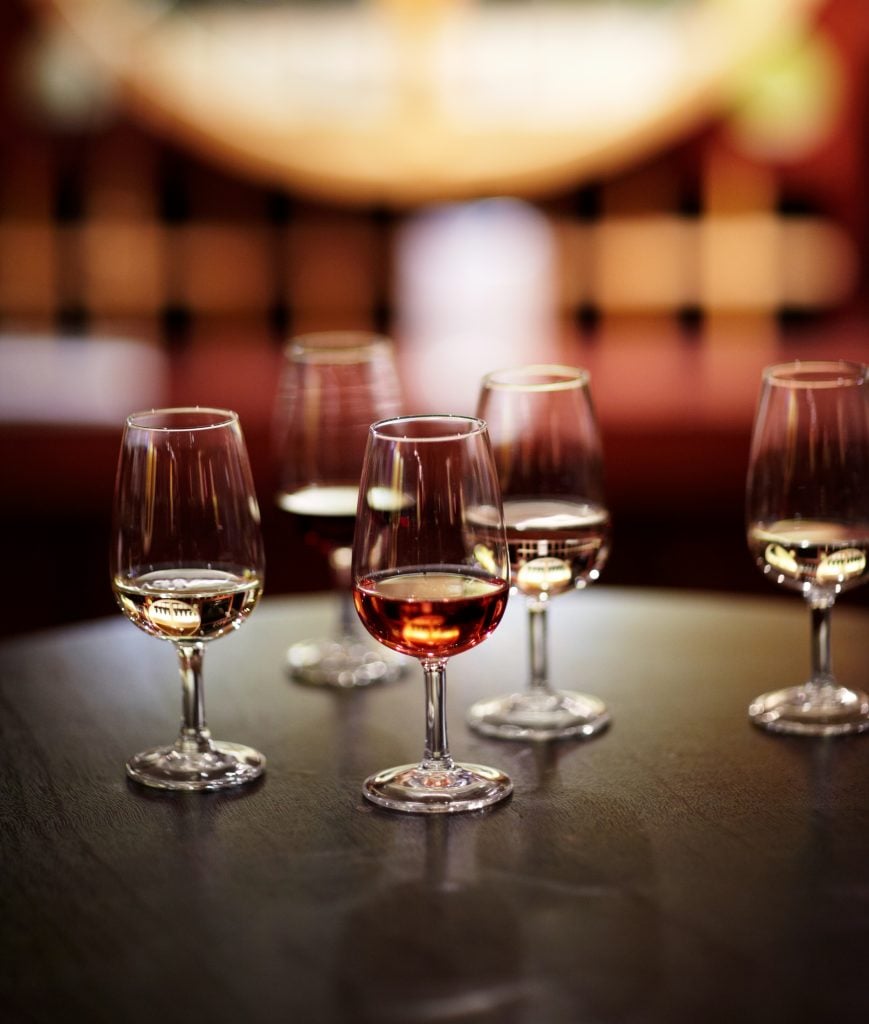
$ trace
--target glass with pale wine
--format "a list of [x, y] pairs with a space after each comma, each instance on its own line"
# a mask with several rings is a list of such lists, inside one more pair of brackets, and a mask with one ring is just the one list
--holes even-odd
[[603, 701], [594, 695], [552, 687], [549, 678], [547, 642], [547, 611], [550, 602], [564, 593], [583, 588], [598, 579], [610, 549], [611, 520], [604, 498], [601, 442], [590, 393], [589, 373], [579, 368], [556, 365], [527, 365], [487, 374], [481, 385], [477, 415], [487, 422], [501, 485], [513, 591], [525, 596], [528, 610], [530, 643], [530, 674], [525, 690], [478, 701], [469, 709], [468, 724], [483, 735], [512, 740], [548, 740], [591, 737], [607, 726], [611, 717]]
[[339, 597], [339, 620], [333, 636], [303, 639], [292, 644], [287, 652], [287, 669], [295, 681], [312, 685], [348, 688], [395, 680], [405, 667], [404, 662], [371, 642], [359, 626], [351, 596], [350, 564], [360, 472], [370, 423], [401, 413], [401, 389], [393, 343], [386, 337], [362, 331], [329, 331], [306, 334], [292, 339], [285, 348], [282, 375], [275, 410], [275, 433], [278, 456], [277, 506], [294, 516], [305, 539], [327, 560], [332, 583]]
[[251, 614], [263, 590], [264, 560], [259, 514], [246, 448], [236, 412], [205, 408], [174, 408], [132, 414], [125, 422], [117, 471], [113, 515], [113, 541], [110, 560], [112, 589], [123, 613], [145, 633], [174, 645], [179, 659], [183, 714], [179, 735], [173, 744], [138, 752], [126, 765], [127, 776], [144, 785], [166, 790], [214, 790], [249, 782], [263, 774], [266, 759], [257, 751], [242, 744], [213, 740], [206, 724], [202, 670], [205, 645], [239, 628]]
[[831, 668], [830, 614], [838, 596], [868, 581], [869, 572], [869, 366], [848, 361], [809, 361], [775, 365], [764, 369], [751, 442], [746, 505], [748, 546], [758, 567], [772, 583], [801, 594], [810, 609], [812, 670], [807, 682], [764, 693], [751, 702], [748, 715], [755, 725], [779, 733], [825, 736], [869, 730], [869, 695], [838, 683]]

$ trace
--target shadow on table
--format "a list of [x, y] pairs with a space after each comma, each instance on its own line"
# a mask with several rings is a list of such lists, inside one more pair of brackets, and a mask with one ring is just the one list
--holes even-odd
[[402, 823], [420, 831], [423, 854], [407, 880], [392, 871], [349, 912], [336, 947], [335, 986], [343, 1019], [356, 1022], [511, 1024], [530, 1021], [623, 1021], [637, 1019], [655, 998], [655, 987], [660, 978], [658, 926], [654, 901], [642, 898], [637, 889], [650, 885], [651, 863], [645, 838], [634, 829], [629, 860], [633, 870], [642, 862], [640, 879], [632, 869], [630, 888], [617, 874], [601, 878], [590, 865], [600, 863], [599, 850], [587, 859], [578, 846], [575, 862], [547, 862], [548, 831], [564, 820], [531, 809], [519, 829], [508, 805], [479, 815], [431, 818]]

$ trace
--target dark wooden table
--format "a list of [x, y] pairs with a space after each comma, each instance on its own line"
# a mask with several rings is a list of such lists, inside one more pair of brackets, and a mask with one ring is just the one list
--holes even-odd
[[[332, 598], [267, 599], [240, 632], [209, 647], [206, 662], [209, 721], [216, 736], [250, 743], [268, 754], [268, 775], [255, 786], [221, 794], [163, 794], [126, 782], [122, 764], [133, 751], [174, 737], [181, 697], [172, 649], [140, 633], [121, 617], [7, 641], [0, 648], [0, 973], [0, 1018], [10, 1022], [85, 1021], [110, 1024], [204, 1020], [249, 1022], [504, 1022], [836, 1022], [869, 1020], [869, 737], [810, 740], [767, 735], [748, 725], [745, 706], [757, 692], [802, 678], [808, 663], [808, 617], [797, 598], [772, 594], [768, 600], [599, 588], [555, 602], [551, 630], [553, 672], [560, 682], [601, 694], [613, 709], [613, 727], [595, 740], [535, 746], [476, 738], [462, 723], [469, 702], [524, 683], [526, 630], [522, 605], [514, 600], [498, 632], [481, 647], [454, 660], [449, 669], [450, 738], [454, 755], [498, 765], [514, 776], [515, 795], [500, 807], [468, 815], [423, 817], [392, 814], [365, 804], [358, 791], [366, 773], [420, 756], [423, 736], [422, 685], [417, 667], [398, 685], [355, 692], [320, 692], [288, 683], [281, 664], [288, 641], [325, 630], [335, 610]], [[869, 613], [843, 605], [834, 611], [834, 662], [844, 681], [869, 687]]]

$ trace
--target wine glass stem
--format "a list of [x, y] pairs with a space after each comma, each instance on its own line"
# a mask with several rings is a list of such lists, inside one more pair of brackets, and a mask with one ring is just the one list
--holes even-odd
[[433, 659], [422, 662], [425, 682], [426, 716], [426, 738], [423, 765], [427, 770], [448, 770], [455, 766], [448, 749], [446, 714], [446, 659]]
[[811, 637], [812, 683], [821, 686], [835, 683], [831, 663], [831, 648], [830, 633], [832, 602], [812, 602], [810, 606], [811, 622]]
[[530, 687], [532, 691], [541, 692], [550, 692], [548, 677], [548, 622], [546, 605], [540, 602], [533, 601], [528, 604], [529, 613], [530, 657]]
[[333, 585], [339, 596], [339, 636], [343, 638], [354, 637], [357, 618], [352, 598], [350, 563], [353, 552], [348, 548], [336, 548], [330, 553], [329, 562]]
[[175, 748], [185, 753], [202, 753], [212, 749], [211, 737], [205, 721], [204, 696], [202, 669], [204, 653], [204, 646], [201, 642], [190, 644], [177, 644], [182, 685], [182, 704], [183, 718]]
[[352, 638], [354, 635], [354, 625], [357, 620], [351, 591], [343, 587], [339, 592], [339, 630], [341, 638]]

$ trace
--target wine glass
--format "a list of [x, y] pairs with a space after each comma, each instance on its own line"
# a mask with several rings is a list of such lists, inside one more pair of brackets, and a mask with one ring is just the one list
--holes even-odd
[[526, 690], [477, 702], [468, 711], [468, 725], [482, 734], [503, 739], [540, 740], [593, 736], [609, 724], [609, 711], [599, 698], [583, 693], [554, 689], [548, 680], [547, 611], [550, 600], [572, 589], [582, 588], [597, 579], [609, 553], [610, 517], [603, 496], [601, 443], [590, 394], [588, 372], [571, 366], [529, 365], [490, 373], [482, 381], [477, 412], [487, 423], [499, 473], [511, 567], [511, 588], [526, 597], [530, 631], [530, 679]]
[[390, 419], [371, 425], [363, 466], [353, 550], [354, 601], [361, 620], [376, 639], [393, 650], [419, 659], [425, 679], [426, 737], [422, 762], [388, 769], [367, 778], [362, 789], [365, 797], [379, 806], [406, 812], [454, 812], [479, 809], [506, 798], [512, 790], [512, 781], [498, 769], [453, 761], [448, 749], [445, 697], [447, 659], [479, 644], [495, 629], [505, 610], [509, 589], [509, 566], [497, 476], [485, 424], [472, 416], [426, 415]]
[[276, 431], [279, 454], [278, 506], [296, 517], [307, 540], [328, 560], [332, 582], [339, 595], [339, 621], [336, 636], [300, 640], [287, 651], [287, 664], [291, 677], [301, 683], [348, 688], [395, 680], [405, 668], [402, 661], [373, 644], [360, 628], [351, 597], [350, 565], [359, 478], [370, 423], [400, 413], [401, 391], [392, 341], [368, 332], [335, 331], [307, 334], [291, 340], [286, 347], [284, 368], [276, 408]]
[[869, 548], [869, 367], [846, 361], [813, 361], [775, 365], [765, 369], [753, 428], [747, 486], [747, 544], [759, 568], [770, 581], [802, 594], [810, 609], [812, 668], [808, 682], [762, 694], [749, 705], [749, 718], [757, 725], [775, 732], [810, 735], [831, 735], [858, 732], [869, 729], [869, 695], [838, 684], [831, 667], [830, 616], [837, 595], [867, 581], [867, 552]]
[[240, 627], [256, 605], [263, 587], [264, 559], [258, 508], [246, 449], [236, 413], [210, 408], [174, 408], [132, 414], [125, 422], [116, 479], [111, 558], [112, 587], [120, 608], [131, 621], [148, 634], [172, 643], [178, 653], [183, 695], [183, 719], [175, 744], [137, 753], [125, 766], [129, 777], [148, 786], [173, 790], [212, 790], [249, 782], [262, 774], [266, 765], [263, 755], [248, 746], [212, 739], [205, 720], [202, 668], [205, 644]]

